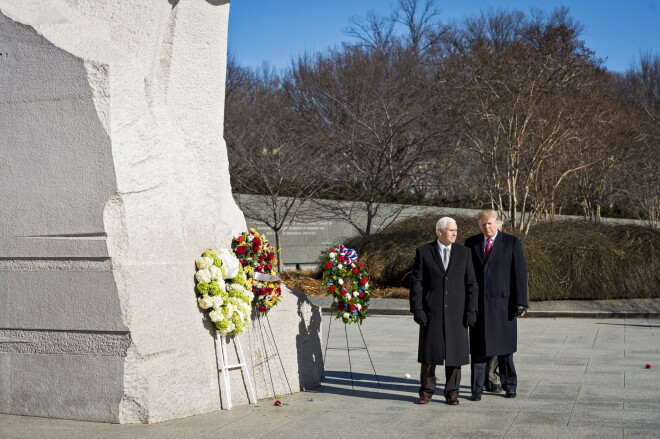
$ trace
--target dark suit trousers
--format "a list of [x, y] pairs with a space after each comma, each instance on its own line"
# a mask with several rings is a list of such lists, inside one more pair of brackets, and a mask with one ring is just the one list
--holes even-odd
[[[420, 381], [421, 383], [419, 391], [420, 397], [432, 397], [436, 389], [436, 378], [435, 374], [436, 364], [431, 364], [421, 363]], [[443, 395], [448, 398], [450, 395], [458, 397], [461, 377], [461, 366], [445, 366], [445, 374], [446, 380]]]
[[[500, 380], [502, 387], [505, 391], [508, 390], [515, 391], [517, 387], [517, 376], [513, 360], [513, 354], [507, 354], [498, 356], [498, 363]], [[482, 394], [485, 380], [487, 361], [487, 357], [475, 358], [473, 356], [471, 364], [471, 384], [472, 392]]]

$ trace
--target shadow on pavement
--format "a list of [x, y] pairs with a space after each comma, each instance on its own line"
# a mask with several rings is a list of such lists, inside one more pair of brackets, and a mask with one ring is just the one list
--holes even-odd
[[[353, 386], [355, 390], [352, 390], [351, 383], [351, 373], [346, 371], [333, 371], [325, 371], [325, 377], [316, 391], [323, 393], [357, 397], [360, 398], [384, 400], [405, 401], [414, 403], [418, 398], [419, 383], [413, 379], [408, 379], [399, 377], [378, 375], [379, 385], [374, 374], [362, 373], [353, 372]], [[442, 389], [443, 383], [438, 381], [438, 387], [434, 398], [438, 400], [443, 400]], [[464, 392], [470, 392], [470, 386], [462, 384], [461, 389], [462, 393], [461, 398], [467, 398]]]
[[653, 328], [660, 328], [660, 325], [640, 324], [619, 323], [609, 323], [599, 322], [598, 325], [622, 326], [636, 327]]

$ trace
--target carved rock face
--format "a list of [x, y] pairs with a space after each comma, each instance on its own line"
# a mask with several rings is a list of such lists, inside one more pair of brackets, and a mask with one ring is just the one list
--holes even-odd
[[175, 2], [79, 2], [60, 0], [0, 1], [0, 148], [3, 195], [0, 200], [0, 328], [0, 359], [0, 412], [114, 422], [152, 422], [220, 408], [213, 334], [205, 327], [194, 296], [194, 260], [205, 248], [228, 246], [233, 235], [245, 229], [244, 218], [231, 197], [227, 155], [222, 133], [228, 2], [187, 1]]

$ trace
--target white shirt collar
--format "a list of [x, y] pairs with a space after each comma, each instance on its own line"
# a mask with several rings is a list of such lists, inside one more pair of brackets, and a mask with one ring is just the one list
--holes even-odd
[[[496, 238], [499, 232], [495, 232], [497, 233], [491, 238], [490, 239], [492, 239], [493, 243]], [[485, 234], [484, 237], [484, 241], [485, 243], [488, 239], [489, 238], [486, 238]]]
[[440, 252], [442, 253], [443, 248], [445, 248], [445, 246], [450, 253], [451, 251], [451, 245], [453, 244], [450, 244], [446, 246], [439, 241], [439, 239], [436, 239], [436, 241], [439, 247]]

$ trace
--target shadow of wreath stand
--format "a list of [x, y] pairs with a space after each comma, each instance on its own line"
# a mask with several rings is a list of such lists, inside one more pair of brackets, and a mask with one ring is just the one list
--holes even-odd
[[346, 350], [347, 352], [351, 382], [352, 391], [355, 391], [350, 351], [365, 350], [369, 359], [371, 365], [379, 388], [381, 388], [381, 385], [368, 349], [365, 339], [361, 330], [361, 322], [356, 325], [362, 340], [363, 346], [355, 347], [350, 347], [348, 339], [348, 332], [347, 328], [348, 324], [344, 322], [345, 337], [346, 343], [346, 347], [329, 347], [328, 345], [332, 324], [333, 319], [331, 318], [328, 328], [328, 334], [327, 334], [323, 360], [323, 371], [321, 380], [325, 379], [326, 354], [328, 349], [342, 350]]

